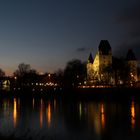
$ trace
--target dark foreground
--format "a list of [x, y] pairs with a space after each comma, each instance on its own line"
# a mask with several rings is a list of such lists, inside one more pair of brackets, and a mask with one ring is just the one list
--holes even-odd
[[52, 89], [41, 91], [40, 90], [32, 91], [32, 89], [25, 89], [5, 91], [0, 90], [0, 97], [21, 97], [25, 98], [34, 97], [36, 98], [41, 97], [46, 98], [50, 97], [54, 97], [63, 99], [67, 100], [68, 99], [80, 99], [89, 100], [91, 99], [96, 100], [101, 99], [112, 100], [116, 99], [121, 100], [129, 98], [134, 97], [138, 99], [140, 98], [140, 88], [91, 88], [91, 89], [89, 88], [85, 89], [87, 88], [69, 89], [64, 89], [58, 88], [60, 89]]
[[139, 89], [82, 89], [72, 90], [63, 90], [55, 92], [54, 91], [42, 92], [33, 92], [25, 90], [24, 91], [8, 92], [1, 92], [0, 97], [0, 139], [5, 139], [34, 140], [74, 140], [102, 140], [106, 139], [117, 140], [140, 140], [140, 134], [139, 132], [140, 128], [140, 96]]

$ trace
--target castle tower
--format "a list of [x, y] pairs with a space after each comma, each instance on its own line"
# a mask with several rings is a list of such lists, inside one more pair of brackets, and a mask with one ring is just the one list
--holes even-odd
[[99, 82], [100, 81], [104, 78], [103, 77], [105, 78], [105, 72], [104, 72], [106, 68], [112, 65], [112, 52], [111, 47], [108, 41], [106, 40], [101, 40], [98, 48], [98, 51], [95, 57], [94, 64], [93, 62], [94, 71], [96, 71], [96, 80], [97, 78]]
[[88, 81], [92, 80], [93, 78], [93, 71], [94, 73], [93, 66], [93, 58], [91, 53], [90, 53], [87, 64], [87, 77]]
[[108, 66], [112, 65], [112, 52], [111, 47], [108, 41], [109, 40], [101, 40], [100, 44], [99, 45], [99, 49], [98, 47], [99, 51], [99, 70], [101, 71], [104, 67], [108, 67]]
[[133, 51], [130, 49], [129, 49], [127, 53], [126, 60], [129, 67], [129, 73], [130, 81], [137, 82], [138, 80], [137, 70], [138, 66], [138, 62]]
[[90, 65], [88, 60], [87, 67], [87, 76], [91, 78], [88, 79], [93, 79], [95, 83], [96, 82], [98, 81], [98, 82], [102, 81], [103, 77], [105, 78], [106, 75], [105, 70], [107, 67], [111, 67], [112, 63], [112, 52], [111, 47], [108, 41], [106, 40], [101, 40], [99, 45], [98, 50], [95, 56], [95, 58], [92, 64], [91, 62]]

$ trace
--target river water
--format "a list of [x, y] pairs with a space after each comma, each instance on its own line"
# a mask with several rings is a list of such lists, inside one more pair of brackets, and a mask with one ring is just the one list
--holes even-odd
[[115, 101], [99, 99], [98, 100], [92, 99], [92, 100], [68, 99], [54, 98], [49, 97], [43, 98], [40, 97], [36, 98], [31, 97], [29, 98], [12, 97], [6, 98], [0, 98], [0, 136], [7, 138], [23, 139], [48, 140], [100, 140], [104, 139], [121, 140], [127, 139], [128, 140], [136, 139], [140, 139], [140, 102], [134, 98], [130, 98], [126, 100], [120, 100], [122, 101], [114, 100]]

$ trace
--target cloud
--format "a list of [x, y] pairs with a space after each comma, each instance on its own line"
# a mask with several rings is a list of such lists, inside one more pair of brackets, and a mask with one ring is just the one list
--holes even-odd
[[137, 59], [140, 60], [140, 54], [139, 56], [140, 52], [140, 40], [137, 40], [137, 41], [129, 43], [122, 43], [118, 46], [116, 47], [119, 48], [115, 51], [115, 55], [121, 57], [122, 55], [125, 59], [127, 53], [129, 49], [132, 49]]
[[136, 37], [140, 37], [140, 2], [137, 2], [136, 4], [129, 6], [131, 7], [126, 8], [120, 12], [118, 18], [118, 22], [122, 24], [123, 26], [124, 24], [124, 28], [126, 28], [128, 32], [129, 37], [133, 39], [138, 38]]
[[121, 22], [130, 22], [131, 23], [135, 22], [140, 21], [140, 16], [139, 18], [140, 14], [140, 10], [139, 7], [140, 9], [140, 4], [136, 5], [134, 5], [131, 7], [125, 9], [119, 19], [120, 19]]
[[131, 49], [133, 50], [135, 54], [137, 59], [140, 60], [140, 54], [139, 56], [140, 52], [140, 1], [137, 1], [137, 3], [133, 4], [130, 6], [122, 10], [118, 15], [117, 20], [119, 24], [120, 25], [122, 26], [125, 32], [125, 34], [124, 38], [120, 39], [122, 40], [118, 46], [117, 47], [116, 45], [117, 49], [115, 53], [117, 56], [121, 56], [126, 57], [127, 52], [130, 48]]
[[84, 47], [80, 47], [75, 50], [78, 52], [84, 52], [89, 51], [89, 48], [85, 46]]

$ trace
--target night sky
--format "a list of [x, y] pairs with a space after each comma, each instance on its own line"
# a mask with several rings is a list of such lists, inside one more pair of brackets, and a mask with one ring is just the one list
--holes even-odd
[[113, 51], [113, 55], [118, 56], [126, 56], [127, 50], [131, 48], [135, 53], [137, 58], [140, 59], [140, 4], [139, 0], [0, 0], [0, 68], [4, 70], [7, 75], [12, 74], [17, 68], [19, 63], [23, 62], [30, 65], [39, 72], [54, 72], [60, 68], [63, 69], [68, 61], [75, 58], [86, 61], [91, 51], [94, 57], [101, 39], [104, 40], [104, 39], [109, 41]]

